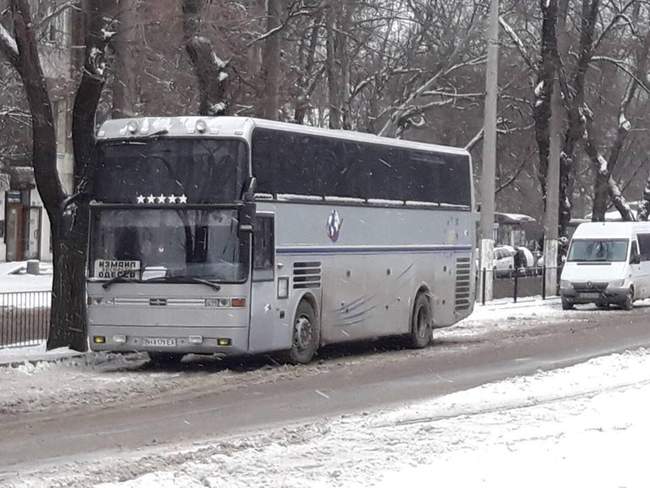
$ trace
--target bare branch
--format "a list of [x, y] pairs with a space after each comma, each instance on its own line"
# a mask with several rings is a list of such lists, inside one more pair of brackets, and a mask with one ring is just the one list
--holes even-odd
[[511, 26], [507, 23], [503, 17], [499, 17], [499, 22], [502, 27], [513, 43], [517, 48], [522, 58], [525, 62], [531, 71], [535, 72], [536, 68], [535, 64], [525, 47], [523, 42]]

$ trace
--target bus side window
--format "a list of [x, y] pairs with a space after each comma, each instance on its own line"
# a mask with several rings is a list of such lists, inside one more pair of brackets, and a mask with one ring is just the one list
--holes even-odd
[[254, 234], [254, 253], [253, 279], [257, 281], [269, 280], [273, 280], [274, 262], [274, 218], [267, 216], [258, 216], [256, 218], [256, 222]]

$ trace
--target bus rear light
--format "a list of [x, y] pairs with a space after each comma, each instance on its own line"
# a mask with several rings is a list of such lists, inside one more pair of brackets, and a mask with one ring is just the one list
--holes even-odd
[[218, 338], [217, 341], [217, 345], [220, 346], [224, 347], [231, 346], [232, 342], [233, 341], [229, 338]]
[[246, 306], [246, 299], [244, 298], [232, 298], [231, 301], [231, 306], [235, 308], [242, 308]]
[[289, 278], [287, 277], [280, 277], [279, 279], [278, 277], [277, 288], [277, 297], [280, 299], [284, 299], [288, 298], [289, 294]]

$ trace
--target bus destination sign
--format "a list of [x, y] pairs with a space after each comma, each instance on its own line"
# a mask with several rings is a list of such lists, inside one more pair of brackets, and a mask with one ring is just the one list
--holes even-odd
[[97, 259], [94, 263], [94, 277], [99, 278], [110, 279], [120, 277], [130, 278], [135, 279], [139, 278], [140, 265], [140, 261], [134, 260], [109, 260]]

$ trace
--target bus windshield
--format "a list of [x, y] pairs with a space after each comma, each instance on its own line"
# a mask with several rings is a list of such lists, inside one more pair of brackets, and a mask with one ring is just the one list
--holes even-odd
[[236, 209], [195, 209], [191, 208], [153, 209], [142, 208], [120, 209], [96, 209], [92, 213], [89, 276], [96, 279], [112, 279], [122, 276], [129, 279], [145, 281], [152, 278], [199, 279], [229, 283], [246, 281], [249, 255], [248, 239], [238, 237], [238, 217]]
[[585, 262], [617, 262], [625, 261], [627, 257], [628, 239], [573, 239], [568, 256], [568, 261]]
[[188, 203], [227, 203], [239, 199], [245, 181], [248, 175], [248, 153], [246, 144], [238, 140], [219, 139], [155, 137], [104, 142], [99, 145], [100, 155], [94, 178], [94, 199], [106, 203], [136, 203], [139, 195], [185, 195]]

